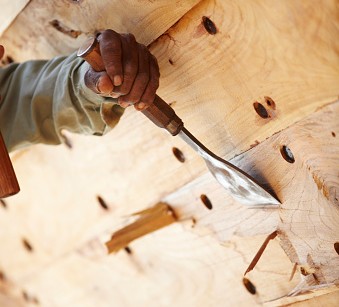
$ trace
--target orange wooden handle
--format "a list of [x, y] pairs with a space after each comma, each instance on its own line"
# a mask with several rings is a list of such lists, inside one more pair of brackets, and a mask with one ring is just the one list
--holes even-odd
[[0, 132], [0, 198], [8, 197], [17, 193], [21, 190], [20, 189], [14, 170], [7, 151], [4, 141]]
[[[141, 112], [147, 117], [155, 124], [159, 127], [165, 129], [173, 135], [177, 135], [183, 127], [183, 121], [177, 116], [175, 112], [166, 102], [156, 95], [155, 99], [152, 105], [147, 108]], [[78, 55], [88, 62], [92, 67], [96, 71], [104, 71], [105, 67], [101, 57], [100, 48], [98, 40], [94, 37], [89, 39], [78, 49]]]

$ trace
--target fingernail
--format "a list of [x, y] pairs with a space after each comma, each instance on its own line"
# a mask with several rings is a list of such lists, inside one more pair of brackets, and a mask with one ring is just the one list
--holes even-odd
[[130, 103], [126, 102], [121, 102], [119, 103], [121, 107], [126, 108], [130, 106]]
[[121, 94], [112, 92], [111, 94], [110, 92], [110, 96], [113, 98], [118, 98], [121, 96], [119, 95]]
[[121, 76], [117, 75], [115, 76], [114, 77], [114, 86], [120, 86], [122, 84], [122, 80]]
[[137, 105], [137, 109], [141, 110], [145, 108], [146, 104], [142, 102], [139, 102]]

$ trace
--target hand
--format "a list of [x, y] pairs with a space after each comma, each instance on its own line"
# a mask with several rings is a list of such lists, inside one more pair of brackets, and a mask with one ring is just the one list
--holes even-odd
[[123, 107], [134, 105], [137, 110], [143, 110], [153, 103], [159, 83], [159, 79], [160, 75], [157, 60], [148, 50], [145, 46], [136, 42], [135, 37], [131, 34], [119, 34], [112, 30], [104, 30], [97, 38], [99, 42], [102, 59], [107, 71], [99, 72], [95, 72], [91, 67], [85, 75], [85, 82], [87, 86], [95, 92], [104, 96], [109, 96], [114, 98], [118, 98], [118, 103]]

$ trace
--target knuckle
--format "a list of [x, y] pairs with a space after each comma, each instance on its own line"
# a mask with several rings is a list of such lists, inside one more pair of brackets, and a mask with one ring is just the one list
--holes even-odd
[[155, 96], [153, 95], [145, 95], [147, 96], [143, 96], [142, 101], [143, 102], [148, 105], [151, 105], [153, 103], [154, 99]]
[[106, 54], [112, 56], [117, 56], [121, 54], [120, 45], [120, 41], [108, 41], [104, 43], [103, 42], [102, 46]]
[[131, 76], [135, 77], [135, 76], [137, 73], [137, 67], [134, 62], [130, 59], [126, 60], [124, 67], [124, 72], [126, 76]]
[[106, 65], [106, 69], [107, 73], [111, 76], [117, 73], [118, 72], [120, 72], [120, 68], [113, 62], [111, 62]]
[[138, 44], [138, 46], [139, 54], [143, 56], [144, 57], [148, 56], [147, 57], [149, 56], [147, 55], [149, 52], [146, 46], [142, 44]]
[[153, 78], [150, 82], [149, 84], [150, 88], [155, 90], [158, 89], [159, 85], [159, 79], [157, 78]]
[[144, 71], [140, 72], [139, 72], [137, 76], [138, 83], [139, 82], [143, 84], [147, 84], [149, 80], [149, 74], [146, 72], [142, 72]]
[[138, 96], [129, 94], [129, 95], [122, 96], [124, 102], [128, 102], [134, 104], [138, 102], [139, 101], [139, 97]]
[[128, 40], [133, 43], [134, 42], [136, 42], [135, 36], [131, 33], [128, 33], [127, 36]]
[[101, 35], [109, 37], [115, 37], [119, 34], [118, 33], [111, 29], [105, 29], [105, 30], [101, 32]]
[[130, 91], [132, 83], [128, 82], [127, 83], [124, 79], [124, 83], [120, 86], [119, 91], [120, 94], [123, 95], [127, 95]]

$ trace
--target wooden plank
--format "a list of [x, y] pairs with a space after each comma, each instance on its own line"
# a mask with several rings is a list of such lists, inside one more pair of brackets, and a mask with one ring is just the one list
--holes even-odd
[[[297, 263], [305, 282], [296, 293], [301, 292], [307, 287], [322, 284], [331, 285], [336, 282], [339, 275], [339, 260], [336, 245], [338, 241], [339, 225], [338, 188], [339, 143], [336, 133], [339, 129], [338, 115], [339, 111], [339, 100], [312, 115], [308, 119], [294, 125], [280, 133], [273, 136], [251, 150], [231, 160], [236, 165], [253, 176], [274, 187], [278, 197], [282, 202], [279, 212], [271, 209], [261, 210], [249, 210], [236, 203], [229, 197], [225, 197], [220, 189], [209, 180], [209, 175], [202, 176], [164, 199], [168, 203], [174, 208], [178, 207], [178, 215], [187, 218], [193, 215], [200, 225], [205, 226], [211, 230], [221, 242], [226, 242], [233, 235], [250, 236], [256, 234], [261, 230], [269, 233], [277, 229], [281, 245], [293, 263]], [[208, 195], [216, 209], [207, 214], [202, 208], [196, 208], [202, 193]], [[285, 145], [289, 147], [293, 153], [295, 159], [295, 163], [288, 163], [281, 154], [281, 148]]]
[[319, 296], [313, 297], [304, 301], [299, 302], [286, 305], [284, 306], [303, 307], [315, 307], [322, 306], [331, 307], [335, 307], [338, 305], [339, 297], [339, 290], [337, 290], [337, 291]]
[[[48, 303], [57, 301], [70, 305], [86, 303], [90, 293], [99, 297], [102, 291], [107, 299], [134, 302], [130, 295], [130, 279], [120, 277], [132, 272], [130, 267], [117, 264], [119, 276], [114, 270], [113, 260], [80, 261], [77, 252], [79, 248], [106, 241], [110, 233], [128, 222], [127, 214], [151, 206], [162, 198], [174, 206], [182, 219], [196, 219], [196, 240], [173, 227], [165, 237], [162, 231], [155, 243], [146, 237], [133, 245], [145, 255], [144, 263], [162, 256], [151, 275], [139, 277], [140, 282], [149, 282], [135, 295], [146, 302], [149, 297], [173, 299], [168, 285], [182, 279], [189, 281], [180, 283], [183, 292], [188, 282], [210, 279], [216, 274], [216, 292], [211, 288], [193, 297], [190, 289], [182, 297], [182, 302], [195, 302], [196, 297], [207, 303], [216, 301], [221, 304], [232, 295], [223, 288], [224, 276], [229, 276], [231, 286], [238, 281], [267, 235], [278, 228], [284, 249], [292, 260], [315, 270], [315, 276], [321, 284], [331, 283], [338, 267], [334, 247], [337, 212], [333, 204], [337, 183], [334, 172], [338, 154], [337, 103], [322, 110], [306, 121], [293, 125], [326, 104], [337, 99], [339, 74], [337, 5], [335, 1], [324, 1], [319, 11], [317, 2], [300, 3], [295, 1], [275, 2], [202, 1], [164, 35], [151, 45], [151, 49], [159, 59], [162, 74], [160, 94], [171, 103], [193, 133], [218, 154], [228, 159], [245, 152], [233, 161], [264, 183], [270, 184], [283, 202], [282, 210], [249, 210], [234, 202], [207, 173], [203, 161], [180, 140], [168, 136], [132, 110], [128, 111], [116, 129], [103, 138], [89, 138], [67, 134], [74, 148], [40, 146], [15, 154], [15, 164], [22, 189], [21, 195], [10, 199], [0, 213], [0, 239], [5, 248], [0, 255], [0, 266], [16, 284], [26, 288]], [[288, 294], [294, 286], [279, 280], [278, 290], [270, 291], [278, 276], [289, 277], [294, 264], [272, 257], [261, 259], [249, 277], [256, 286], [267, 279], [267, 287], [259, 296], [263, 302]], [[60, 33], [61, 38], [54, 46], [51, 39], [41, 38], [38, 52], [30, 42], [27, 55], [22, 55], [18, 50], [15, 57], [46, 57], [74, 47], [74, 39]], [[280, 157], [280, 145], [289, 145], [297, 160], [290, 165]], [[210, 36], [202, 25], [202, 16], [207, 16], [217, 25], [218, 33]], [[271, 117], [264, 120], [253, 110], [254, 101], [261, 102]], [[4, 35], [12, 51], [18, 46], [9, 34], [20, 29], [19, 22]], [[242, 251], [251, 246], [245, 259], [235, 260], [241, 257], [235, 237], [244, 237]], [[172, 147], [181, 148], [186, 158], [186, 163], [179, 163], [172, 154]], [[276, 265], [278, 273], [274, 271], [269, 279], [264, 275], [255, 277], [258, 272], [265, 272], [264, 265]], [[200, 202], [200, 194], [205, 194], [212, 200], [213, 210], [209, 212]], [[96, 202], [97, 194], [107, 201], [109, 210], [105, 210]], [[172, 240], [174, 250], [163, 256], [166, 242]], [[173, 279], [160, 281], [173, 266]], [[236, 306], [243, 299], [240, 291], [232, 301]], [[190, 260], [178, 266], [172, 257]], [[190, 279], [185, 265], [198, 276]], [[212, 269], [203, 263], [214, 258]], [[314, 284], [313, 273], [305, 280]], [[153, 294], [147, 298], [143, 296], [150, 288]], [[110, 294], [113, 284], [120, 290]], [[160, 269], [168, 260], [171, 266]], [[219, 246], [220, 242], [227, 247], [227, 252]], [[265, 96], [272, 97], [276, 106], [269, 100]], [[156, 244], [163, 248], [151, 249]], [[59, 295], [67, 291], [66, 298]], [[63, 19], [68, 26], [70, 19]], [[321, 230], [314, 232], [318, 224]], [[251, 239], [259, 234], [259, 240]], [[282, 249], [272, 248], [279, 253]]]
[[[119, 306], [224, 306], [237, 306], [241, 305], [258, 306], [266, 299], [273, 299], [286, 294], [297, 284], [298, 280], [288, 281], [291, 266], [290, 262], [280, 247], [278, 241], [273, 242], [265, 257], [265, 262], [260, 265], [260, 269], [253, 273], [250, 278], [256, 288], [256, 294], [249, 293], [242, 283], [242, 274], [260, 242], [265, 238], [261, 236], [252, 238], [251, 242], [240, 238], [234, 238], [230, 241], [228, 246], [221, 246], [218, 241], [212, 239], [208, 236], [203, 236], [191, 232], [191, 222], [183, 225], [177, 224], [146, 237], [141, 241], [137, 241], [130, 246], [133, 254], [128, 254], [123, 251], [113, 256], [108, 257], [102, 254], [99, 238], [95, 238], [72, 253], [63, 256], [40, 272], [31, 276], [21, 284], [26, 292], [38, 298], [43, 306], [63, 306], [88, 307], [98, 304], [103, 307], [114, 305]], [[274, 259], [271, 263], [266, 259]]]
[[[103, 245], [109, 236], [114, 222], [108, 211], [100, 213], [83, 204], [75, 209], [80, 212], [81, 218], [74, 219], [75, 213], [68, 215], [61, 214], [66, 207], [52, 208], [47, 202], [43, 212], [33, 205], [43, 234], [38, 237], [32, 224], [27, 222], [27, 216], [33, 215], [31, 206], [15, 208], [13, 203], [0, 217], [8, 235], [1, 240], [8, 250], [2, 253], [1, 262], [4, 270], [8, 270], [18, 284], [47, 305], [53, 304], [80, 306], [85, 302], [92, 304], [98, 295], [104, 295], [106, 301], [119, 300], [128, 306], [135, 304], [134, 299], [146, 300], [150, 297], [171, 301], [176, 298], [183, 303], [196, 303], [198, 299], [207, 304], [231, 300], [233, 306], [239, 305], [240, 301], [254, 305], [274, 301], [289, 294], [302, 278], [303, 285], [300, 289], [301, 293], [317, 282], [318, 286], [331, 285], [337, 278], [339, 265], [334, 245], [338, 231], [338, 210], [335, 198], [339, 184], [335, 174], [338, 163], [338, 138], [331, 133], [339, 130], [337, 116], [339, 109], [339, 101], [322, 109], [303, 121], [275, 135], [232, 161], [255, 177], [270, 178], [265, 181], [279, 188], [277, 192], [283, 203], [280, 210], [260, 209], [248, 209], [234, 202], [207, 173], [163, 199], [172, 206], [182, 222], [132, 243], [131, 247], [137, 257], [136, 264], [138, 273], [132, 273], [130, 260], [120, 260], [124, 253], [118, 254], [117, 258], [106, 257]], [[267, 235], [273, 229], [278, 229], [282, 247], [290, 258], [301, 266], [307, 265], [314, 270], [313, 276], [305, 277], [301, 272], [294, 276], [293, 282], [288, 281], [294, 264], [284, 257], [277, 240], [271, 242], [255, 268], [247, 276], [259, 291], [257, 296], [250, 295], [245, 299], [241, 291], [245, 291], [239, 280]], [[19, 250], [20, 237], [13, 232], [19, 222], [25, 225], [27, 235], [35, 251]], [[134, 297], [127, 296], [131, 275], [134, 281], [152, 291], [148, 298], [141, 296], [146, 289], [139, 285]], [[187, 287], [187, 278], [213, 286], [198, 293]], [[280, 152], [281, 145], [287, 145], [291, 148], [296, 161], [292, 164], [284, 160]], [[66, 237], [78, 233], [78, 245], [61, 254], [62, 243], [72, 247], [72, 240]], [[201, 190], [209, 196], [214, 209], [208, 210], [200, 201]], [[49, 214], [54, 215], [54, 224], [44, 225], [44, 219]], [[63, 231], [66, 218], [72, 218], [73, 226]], [[91, 214], [98, 223], [87, 229], [87, 233], [82, 232], [90, 223]], [[323, 188], [319, 190], [314, 174], [322, 180]], [[164, 279], [163, 271], [172, 272], [170, 280]], [[178, 288], [187, 290], [181, 296], [175, 295]], [[53, 227], [57, 227], [58, 238], [52, 237]], [[98, 291], [91, 292], [92, 302], [87, 295], [94, 286]], [[230, 282], [229, 293], [225, 288], [225, 279]], [[179, 287], [167, 287], [171, 280]], [[19, 210], [23, 210], [20, 215], [25, 215], [26, 222], [20, 219]], [[16, 253], [15, 261], [6, 253]], [[59, 286], [52, 287], [48, 280]], [[325, 149], [326, 155], [318, 154]], [[110, 207], [115, 211], [123, 208]], [[87, 240], [80, 242], [87, 235]], [[68, 294], [63, 297], [60, 292]], [[59, 247], [59, 253], [54, 254]], [[197, 295], [191, 296], [192, 291]]]
[[316, 290], [296, 297], [287, 297], [265, 304], [265, 307], [273, 307], [278, 306], [291, 307], [289, 306], [298, 307], [314, 307], [318, 306], [335, 307], [338, 305], [339, 291], [337, 287], [334, 286], [329, 288]]
[[200, 1], [198, 0], [174, 1], [165, 0], [159, 1], [149, 1], [145, 0], [137, 1], [130, 0], [122, 2], [118, 0], [84, 1], [54, 0], [47, 3], [43, 0], [31, 0], [29, 4], [2, 37], [2, 44], [6, 46], [9, 55], [17, 61], [46, 58], [70, 53], [80, 46], [87, 36], [98, 30], [110, 28], [120, 32], [132, 32], [141, 43], [148, 44], [165, 32], [171, 26], [184, 14]]
[[18, 0], [14, 1], [8, 0], [2, 0], [1, 2], [0, 21], [1, 19], [0, 28], [0, 37], [7, 28], [13, 21], [30, 0]]

